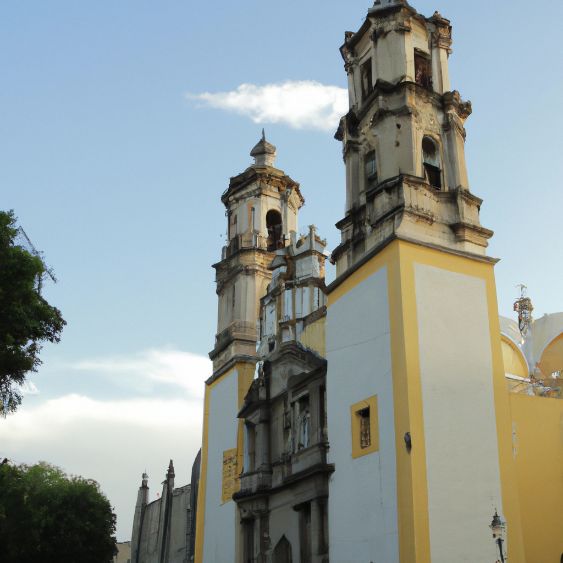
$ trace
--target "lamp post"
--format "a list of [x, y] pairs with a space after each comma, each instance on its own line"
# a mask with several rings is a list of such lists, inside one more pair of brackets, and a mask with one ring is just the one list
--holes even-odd
[[501, 563], [505, 563], [506, 559], [504, 553], [503, 545], [504, 541], [504, 535], [506, 528], [506, 523], [502, 521], [496, 510], [492, 520], [490, 527], [492, 531], [493, 537], [495, 543], [498, 547], [500, 554], [500, 559]]

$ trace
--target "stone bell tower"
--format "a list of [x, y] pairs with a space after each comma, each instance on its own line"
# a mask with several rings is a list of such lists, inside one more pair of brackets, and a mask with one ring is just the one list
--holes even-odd
[[256, 352], [259, 335], [260, 300], [266, 293], [272, 275], [269, 267], [277, 250], [285, 247], [297, 230], [297, 215], [304, 202], [298, 183], [275, 166], [276, 148], [267, 141], [263, 132], [262, 137], [251, 151], [254, 163], [243, 172], [231, 178], [228, 188], [220, 198], [226, 208], [227, 226], [227, 243], [222, 252], [221, 261], [215, 264], [218, 301], [218, 319], [215, 345], [210, 354], [213, 364], [213, 374], [206, 383], [201, 466], [196, 533], [195, 562], [232, 561], [237, 550], [236, 507], [231, 495], [239, 489], [238, 477], [242, 469], [243, 443], [243, 427], [238, 415], [243, 400], [253, 380], [257, 356]]
[[276, 250], [284, 247], [292, 234], [297, 232], [297, 214], [304, 201], [297, 183], [275, 166], [276, 148], [266, 140], [264, 133], [250, 154], [256, 162], [241, 174], [231, 178], [229, 186], [220, 199], [226, 207], [227, 225], [227, 244], [223, 249], [221, 262], [215, 264], [218, 301], [218, 325], [215, 347], [209, 354], [214, 363], [214, 372], [223, 370], [237, 360], [246, 360], [255, 358], [260, 300], [266, 292], [267, 286], [272, 276], [268, 267]]
[[508, 523], [508, 549], [511, 562], [524, 562], [518, 500], [511, 448], [511, 422], [502, 360], [493, 259], [485, 254], [491, 231], [481, 226], [479, 216], [482, 200], [470, 192], [464, 152], [465, 122], [472, 109], [449, 84], [448, 61], [452, 44], [451, 23], [437, 12], [425, 18], [404, 0], [376, 0], [358, 32], [346, 32], [341, 51], [348, 77], [349, 111], [342, 119], [335, 137], [342, 142], [346, 173], [346, 215], [337, 223], [342, 240], [331, 256], [337, 267], [337, 278], [329, 287], [327, 322], [327, 407], [330, 462], [335, 464], [329, 492], [329, 537], [331, 561], [384, 561], [388, 563], [442, 563], [446, 561], [496, 561], [499, 555], [489, 527], [496, 510]]
[[450, 22], [437, 12], [429, 19], [420, 15], [403, 0], [379, 0], [369, 11], [364, 24], [357, 33], [347, 33], [341, 51], [348, 77], [350, 111], [341, 121], [336, 137], [342, 141], [346, 172], [346, 215], [337, 225], [342, 233], [342, 242], [333, 255], [340, 275], [372, 249], [398, 236], [446, 247], [452, 250], [484, 255], [488, 240], [493, 233], [479, 224], [480, 199], [470, 193], [464, 152], [465, 134], [464, 124], [471, 112], [471, 103], [463, 101], [458, 91], [451, 91], [448, 68], [452, 42]]

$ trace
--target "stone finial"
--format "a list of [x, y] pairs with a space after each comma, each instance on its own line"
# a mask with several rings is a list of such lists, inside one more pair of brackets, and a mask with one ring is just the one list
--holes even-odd
[[264, 128], [262, 131], [262, 136], [259, 142], [254, 147], [250, 153], [250, 155], [254, 158], [256, 166], [274, 166], [276, 154], [276, 147], [266, 140]]
[[148, 475], [145, 470], [142, 475], [142, 487], [145, 488], [148, 486]]
[[170, 460], [170, 461], [167, 473], [167, 477], [170, 478], [175, 476], [174, 466], [173, 464], [173, 460]]

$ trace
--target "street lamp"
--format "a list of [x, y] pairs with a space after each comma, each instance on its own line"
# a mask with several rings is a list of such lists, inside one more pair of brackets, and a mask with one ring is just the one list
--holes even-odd
[[504, 555], [503, 545], [504, 541], [504, 535], [506, 528], [506, 523], [502, 521], [496, 510], [492, 520], [490, 527], [492, 531], [493, 538], [499, 549], [500, 555], [500, 559], [501, 563], [505, 563], [506, 559]]

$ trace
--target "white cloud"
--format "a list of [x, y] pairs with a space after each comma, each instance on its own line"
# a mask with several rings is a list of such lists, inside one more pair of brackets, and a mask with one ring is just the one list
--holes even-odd
[[118, 518], [118, 540], [130, 539], [132, 520], [141, 473], [146, 469], [150, 476], [152, 498], [159, 492], [169, 459], [174, 458], [177, 486], [189, 483], [191, 466], [201, 442], [202, 400], [162, 399], [96, 400], [77, 394], [68, 394], [30, 407], [24, 403], [16, 413], [0, 423], [0, 455], [19, 463], [35, 463], [43, 459], [60, 467], [67, 472], [97, 480], [115, 508]]
[[[67, 472], [97, 480], [115, 508], [118, 519], [118, 540], [130, 539], [132, 520], [141, 473], [146, 469], [150, 476], [152, 499], [159, 490], [170, 458], [174, 459], [177, 485], [185, 485], [190, 481], [191, 466], [201, 443], [204, 382], [212, 373], [211, 361], [204, 357], [173, 349], [152, 349], [128, 355], [89, 358], [71, 363], [51, 361], [49, 369], [41, 369], [42, 394], [23, 403], [16, 413], [0, 421], [0, 458], [7, 457], [17, 463], [34, 463], [43, 460], [58, 466]], [[77, 375], [88, 378], [91, 385], [87, 393], [73, 391], [78, 380]], [[29, 382], [25, 393], [34, 392], [35, 385]], [[119, 387], [128, 389], [128, 397], [115, 399], [124, 393]], [[97, 399], [87, 395], [95, 392]], [[61, 384], [65, 390], [60, 395]]]
[[189, 98], [199, 100], [211, 107], [234, 112], [249, 117], [256, 123], [283, 123], [297, 129], [316, 129], [326, 131], [336, 130], [340, 119], [348, 110], [348, 98], [346, 89], [335, 86], [325, 85], [315, 81], [303, 80], [305, 81], [288, 81], [260, 86], [253, 84], [242, 84], [232, 91], [214, 93], [188, 94]]
[[67, 366], [72, 369], [110, 377], [115, 381], [139, 389], [153, 388], [155, 384], [169, 384], [178, 386], [184, 389], [190, 397], [203, 398], [204, 382], [212, 373], [212, 364], [208, 358], [186, 352], [170, 349], [152, 349], [129, 356], [116, 356], [104, 358], [95, 358], [82, 360]]

